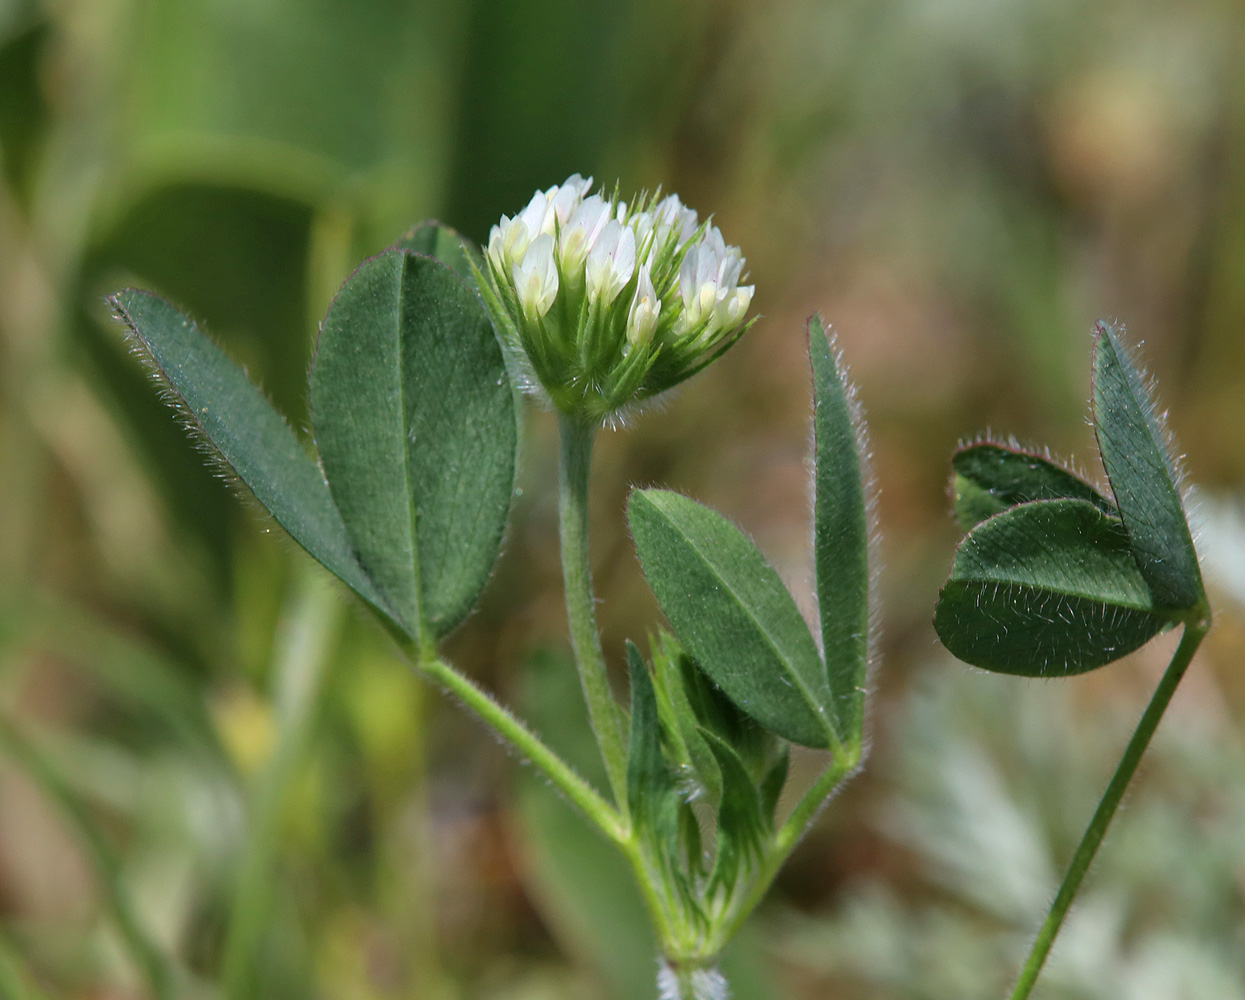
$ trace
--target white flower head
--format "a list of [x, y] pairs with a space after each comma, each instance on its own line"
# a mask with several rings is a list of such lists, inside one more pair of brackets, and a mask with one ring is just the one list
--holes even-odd
[[754, 292], [754, 286], [749, 285], [735, 288], [720, 300], [716, 309], [714, 319], [716, 327], [724, 329], [733, 328], [741, 322], [751, 303]]
[[684, 305], [682, 327], [686, 330], [708, 323], [708, 333], [737, 325], [751, 301], [752, 285], [740, 296], [738, 286], [744, 261], [737, 247], [726, 245], [718, 227], [709, 225], [701, 241], [688, 249], [680, 269], [679, 286]]
[[548, 209], [544, 223], [543, 231], [553, 235], [557, 229], [565, 227], [580, 204], [592, 182], [591, 178], [585, 180], [577, 174], [571, 177], [563, 185], [551, 188], [547, 193]]
[[679, 287], [684, 306], [683, 321], [686, 327], [697, 326], [711, 317], [717, 302], [720, 261], [713, 247], [705, 242], [690, 248], [684, 257], [679, 276]]
[[492, 227], [490, 231], [487, 253], [490, 260], [495, 268], [504, 273], [515, 263], [522, 259], [531, 241], [531, 235], [525, 222], [521, 217], [510, 218], [504, 215], [499, 224]]
[[625, 221], [633, 229], [638, 247], [644, 248], [645, 251], [651, 252], [650, 248], [645, 242], [650, 233], [654, 230], [656, 223], [654, 213], [650, 211], [637, 211], [629, 216]]
[[672, 387], [703, 367], [707, 355], [729, 344], [742, 332], [753, 297], [753, 285], [742, 286], [744, 259], [738, 248], [727, 245], [717, 225], [700, 225], [698, 215], [675, 195], [641, 195], [628, 202], [615, 195], [590, 194], [592, 179], [575, 174], [562, 183], [534, 193], [527, 205], [513, 217], [504, 216], [488, 235], [486, 280], [480, 288], [498, 329], [526, 370], [532, 390], [563, 412], [595, 420], [613, 420], [620, 410]]
[[530, 322], [535, 322], [548, 313], [556, 297], [559, 285], [558, 274], [553, 255], [553, 238], [546, 233], [533, 240], [522, 260], [513, 265], [513, 282], [525, 318]]
[[636, 244], [634, 231], [615, 219], [607, 223], [602, 229], [588, 254], [585, 264], [585, 277], [589, 299], [608, 307], [628, 283], [634, 273], [636, 261]]
[[526, 228], [529, 241], [533, 240], [544, 231], [546, 217], [551, 216], [548, 193], [536, 191], [527, 206], [516, 216]]

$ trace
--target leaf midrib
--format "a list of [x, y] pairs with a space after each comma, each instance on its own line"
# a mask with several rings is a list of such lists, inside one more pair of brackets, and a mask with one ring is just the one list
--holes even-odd
[[427, 625], [424, 619], [424, 612], [417, 538], [417, 511], [411, 467], [406, 398], [404, 315], [407, 269], [412, 257], [405, 251], [400, 250], [400, 265], [397, 287], [395, 325], [397, 341], [397, 374], [403, 471], [410, 524], [410, 552], [415, 620], [414, 624], [421, 646], [426, 640]]
[[1127, 600], [1096, 594], [1060, 589], [1055, 587], [1000, 577], [974, 576], [953, 576], [949, 582], [959, 583], [967, 585], [992, 585], [1027, 590], [1043, 594], [1080, 599], [1131, 610], [1147, 612], [1163, 617], [1162, 611], [1151, 604], [1140, 604]]

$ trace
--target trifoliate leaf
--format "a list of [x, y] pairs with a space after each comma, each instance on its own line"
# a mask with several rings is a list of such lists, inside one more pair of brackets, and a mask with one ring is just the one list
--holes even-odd
[[474, 262], [477, 268], [482, 268], [484, 263], [479, 251], [469, 239], [452, 228], [431, 219], [418, 223], [395, 244], [395, 249], [402, 249], [418, 254], [435, 258], [448, 266], [470, 287], [476, 283], [470, 266]]
[[321, 471], [282, 418], [241, 370], [195, 323], [163, 299], [144, 291], [124, 290], [110, 299], [140, 355], [152, 368], [192, 431], [202, 437], [284, 529], [313, 557], [398, 627], [408, 630], [414, 623], [389, 603], [359, 563], [344, 522]]

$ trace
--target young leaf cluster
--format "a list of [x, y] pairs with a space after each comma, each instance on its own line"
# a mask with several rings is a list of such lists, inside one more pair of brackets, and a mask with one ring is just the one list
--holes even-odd
[[[700, 952], [721, 946], [720, 928], [749, 907], [830, 790], [859, 764], [863, 751], [863, 702], [869, 655], [870, 597], [869, 553], [870, 529], [862, 428], [846, 380], [819, 318], [813, 319], [808, 328], [815, 401], [814, 532], [821, 640], [819, 645], [781, 579], [749, 539], [720, 514], [680, 494], [658, 489], [635, 490], [627, 507], [630, 525], [644, 573], [678, 639], [662, 632], [651, 644], [651, 664], [647, 669], [637, 649], [630, 647], [633, 704], [628, 777], [633, 821], [670, 904], [701, 935]], [[786, 780], [789, 743], [832, 751], [832, 766], [780, 828], [776, 823], [777, 802]], [[700, 816], [713, 815], [716, 847], [711, 860], [704, 857]]]

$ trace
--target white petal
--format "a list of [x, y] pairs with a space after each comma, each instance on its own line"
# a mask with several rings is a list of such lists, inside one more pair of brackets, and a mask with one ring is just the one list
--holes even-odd
[[680, 292], [684, 302], [685, 310], [690, 309], [698, 287], [697, 274], [699, 247], [691, 247], [686, 252], [681, 263], [679, 279]]
[[641, 266], [637, 280], [637, 286], [629, 314], [626, 335], [629, 343], [634, 347], [648, 342], [651, 338], [658, 322], [662, 305], [655, 292], [650, 275], [649, 266]]
[[697, 246], [696, 279], [699, 295], [699, 288], [711, 283], [716, 288], [720, 259], [714, 247], [708, 243], [703, 243]]
[[614, 263], [613, 268], [618, 280], [618, 291], [629, 282], [634, 273], [636, 261], [636, 244], [634, 231], [629, 227], [623, 227], [618, 247], [614, 255]]
[[487, 247], [487, 255], [494, 268], [505, 273], [505, 259], [503, 234], [504, 228], [509, 221], [507, 217], [503, 215], [499, 225], [495, 225], [490, 229]]
[[526, 227], [530, 239], [535, 237], [541, 232], [548, 207], [548, 198], [544, 192], [537, 191], [527, 205], [517, 217]]
[[533, 320], [549, 311], [558, 290], [558, 275], [553, 256], [553, 240], [548, 234], [543, 234], [533, 240], [522, 261], [513, 266], [514, 285], [521, 305], [528, 319]]

